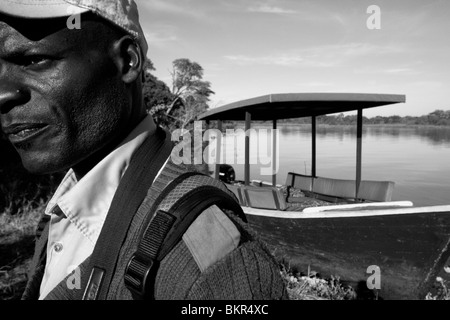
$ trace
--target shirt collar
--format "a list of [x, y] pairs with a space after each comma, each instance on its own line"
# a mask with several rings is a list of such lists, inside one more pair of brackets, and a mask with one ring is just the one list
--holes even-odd
[[130, 162], [132, 155], [150, 134], [154, 128], [149, 114], [128, 136], [118, 147], [101, 161], [81, 179], [77, 181], [74, 171], [70, 169], [64, 178], [47, 206], [45, 214], [55, 214], [60, 210], [75, 225], [80, 232], [92, 242], [95, 243], [99, 235], [115, 193], [122, 177]]

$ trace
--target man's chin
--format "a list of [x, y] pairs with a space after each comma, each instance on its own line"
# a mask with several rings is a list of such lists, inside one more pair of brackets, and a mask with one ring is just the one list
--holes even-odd
[[50, 174], [58, 172], [58, 171], [50, 169], [50, 168], [39, 166], [34, 165], [36, 164], [30, 165], [23, 163], [24, 168], [30, 173], [36, 175], [43, 175]]
[[29, 173], [37, 175], [43, 175], [57, 173], [61, 172], [65, 170], [66, 170], [65, 166], [60, 165], [56, 165], [56, 162], [42, 161], [38, 159], [29, 158], [21, 155], [22, 160], [22, 164], [23, 166]]

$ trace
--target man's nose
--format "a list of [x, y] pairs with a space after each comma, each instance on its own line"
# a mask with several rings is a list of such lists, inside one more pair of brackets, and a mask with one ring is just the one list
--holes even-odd
[[0, 58], [0, 114], [4, 114], [8, 112], [15, 107], [21, 105], [25, 103], [30, 99], [29, 95], [28, 90], [26, 90], [14, 76], [16, 73], [10, 68], [8, 68], [6, 63]]
[[0, 82], [0, 113], [3, 114], [8, 113], [12, 109], [17, 106], [21, 105], [27, 102], [29, 98], [29, 94], [23, 89], [16, 85], [10, 84], [6, 82]]

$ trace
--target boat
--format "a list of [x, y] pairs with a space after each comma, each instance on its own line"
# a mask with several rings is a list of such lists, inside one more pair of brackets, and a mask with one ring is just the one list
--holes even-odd
[[[394, 181], [366, 181], [361, 179], [362, 161], [363, 109], [402, 103], [406, 101], [405, 95], [348, 93], [287, 93], [283, 94], [271, 94], [239, 101], [212, 109], [200, 115], [198, 119], [206, 122], [206, 130], [211, 126], [211, 121], [217, 121], [217, 128], [222, 131], [223, 121], [245, 121], [245, 133], [252, 128], [252, 121], [272, 121], [272, 128], [277, 129], [277, 120], [292, 118], [311, 117], [312, 142], [312, 163], [310, 175], [289, 172], [283, 184], [277, 184], [276, 170], [272, 170], [272, 182], [250, 180], [250, 135], [245, 136], [244, 181], [230, 181], [230, 165], [215, 163], [214, 177], [227, 182], [227, 186], [235, 194], [245, 213], [249, 223], [277, 259], [299, 270], [314, 270], [324, 277], [337, 276], [345, 283], [352, 285], [360, 297], [376, 297], [380, 299], [424, 299], [428, 293], [433, 292], [437, 277], [450, 281], [449, 267], [450, 245], [450, 205], [416, 207], [411, 201], [392, 201], [392, 191], [395, 185]], [[316, 176], [316, 117], [323, 115], [357, 110], [356, 180], [345, 180]], [[273, 145], [278, 140], [274, 136]], [[277, 159], [273, 153], [273, 163]], [[217, 154], [221, 152], [217, 146]]]

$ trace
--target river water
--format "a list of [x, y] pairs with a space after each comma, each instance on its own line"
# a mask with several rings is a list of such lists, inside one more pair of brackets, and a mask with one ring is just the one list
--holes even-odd
[[[396, 182], [392, 200], [411, 200], [416, 206], [439, 205], [450, 204], [450, 128], [409, 126], [365, 126], [363, 130], [362, 161], [362, 180], [387, 180]], [[341, 179], [356, 179], [356, 126], [327, 126], [317, 125], [317, 157], [316, 172], [317, 176]], [[305, 174], [311, 174], [311, 126], [278, 125], [278, 166], [277, 183], [284, 184], [289, 171]], [[226, 136], [224, 140], [225, 147], [234, 149], [233, 158], [225, 162], [232, 164], [239, 180], [244, 180], [244, 136], [243, 131]], [[251, 148], [251, 174], [250, 179], [272, 181], [272, 177], [261, 173], [261, 168], [268, 167], [267, 161], [270, 157], [258, 159], [258, 154], [261, 149], [257, 145], [255, 137], [261, 137], [261, 131], [256, 130], [250, 134]]]

